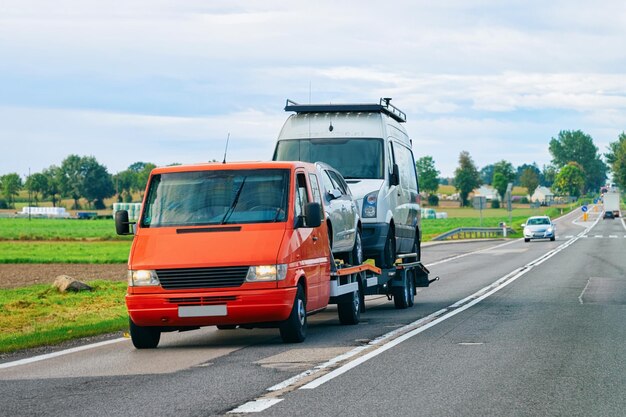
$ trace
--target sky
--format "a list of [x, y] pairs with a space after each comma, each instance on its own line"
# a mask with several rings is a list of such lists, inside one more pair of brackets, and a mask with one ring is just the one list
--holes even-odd
[[548, 142], [562, 130], [581, 130], [590, 135], [602, 154], [626, 127], [626, 2], [565, 0], [545, 1], [460, 0], [440, 1], [378, 1], [190, 0], [182, 1], [142, 0], [118, 2], [87, 0], [1, 0], [0, 5], [0, 175], [15, 172], [23, 176], [59, 164], [69, 155], [93, 156], [113, 174], [140, 160], [162, 165], [222, 160], [229, 136], [227, 160], [270, 160], [278, 133], [289, 113], [284, 112], [286, 98], [301, 103], [377, 103], [381, 97], [393, 97], [392, 103], [407, 114], [406, 128], [412, 140], [415, 157], [432, 156], [442, 177], [453, 176], [461, 151], [468, 151], [478, 168], [506, 159], [515, 166], [535, 162], [540, 168], [551, 161]]

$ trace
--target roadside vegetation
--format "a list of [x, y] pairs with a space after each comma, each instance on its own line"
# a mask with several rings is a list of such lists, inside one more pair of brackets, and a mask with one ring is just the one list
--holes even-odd
[[51, 241], [0, 241], [0, 264], [21, 263], [71, 263], [94, 264], [104, 264], [127, 263], [131, 242], [127, 241], [119, 242], [101, 242], [97, 241], [85, 242]]
[[126, 283], [97, 280], [89, 283], [94, 290], [90, 292], [61, 293], [54, 287], [47, 285], [37, 285], [0, 291], [0, 353], [6, 353], [22, 349], [46, 345], [53, 345], [72, 339], [128, 329], [128, 318], [124, 302]]
[[87, 220], [65, 219], [31, 218], [33, 219], [21, 218], [0, 218], [0, 240], [47, 241], [132, 241], [132, 236], [118, 236], [115, 231], [114, 221], [111, 219], [93, 219]]

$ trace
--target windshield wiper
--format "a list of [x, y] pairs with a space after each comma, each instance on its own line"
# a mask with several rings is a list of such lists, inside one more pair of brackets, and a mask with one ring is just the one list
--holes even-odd
[[240, 186], [235, 196], [231, 205], [227, 211], [224, 215], [220, 223], [225, 224], [232, 214], [237, 204], [247, 178], [248, 177], [244, 177]]

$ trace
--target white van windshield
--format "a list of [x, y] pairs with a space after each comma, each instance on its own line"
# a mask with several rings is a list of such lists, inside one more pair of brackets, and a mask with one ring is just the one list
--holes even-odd
[[321, 161], [330, 165], [339, 171], [345, 179], [384, 179], [383, 160], [383, 139], [366, 138], [352, 139], [323, 138], [325, 139], [311, 139], [285, 140], [279, 141], [273, 159], [280, 161], [296, 161], [314, 162]]
[[186, 226], [244, 223], [286, 222], [289, 181], [289, 171], [282, 169], [260, 169], [258, 170], [234, 170], [179, 172], [154, 175], [151, 180], [141, 223], [143, 227]]

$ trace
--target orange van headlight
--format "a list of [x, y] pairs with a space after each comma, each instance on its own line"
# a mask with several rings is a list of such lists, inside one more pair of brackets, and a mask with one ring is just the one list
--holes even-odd
[[272, 265], [250, 266], [246, 277], [246, 281], [250, 282], [269, 281], [277, 281], [286, 279], [287, 269], [287, 264], [278, 264], [276, 265]]
[[128, 270], [128, 286], [156, 286], [161, 285], [155, 270]]

